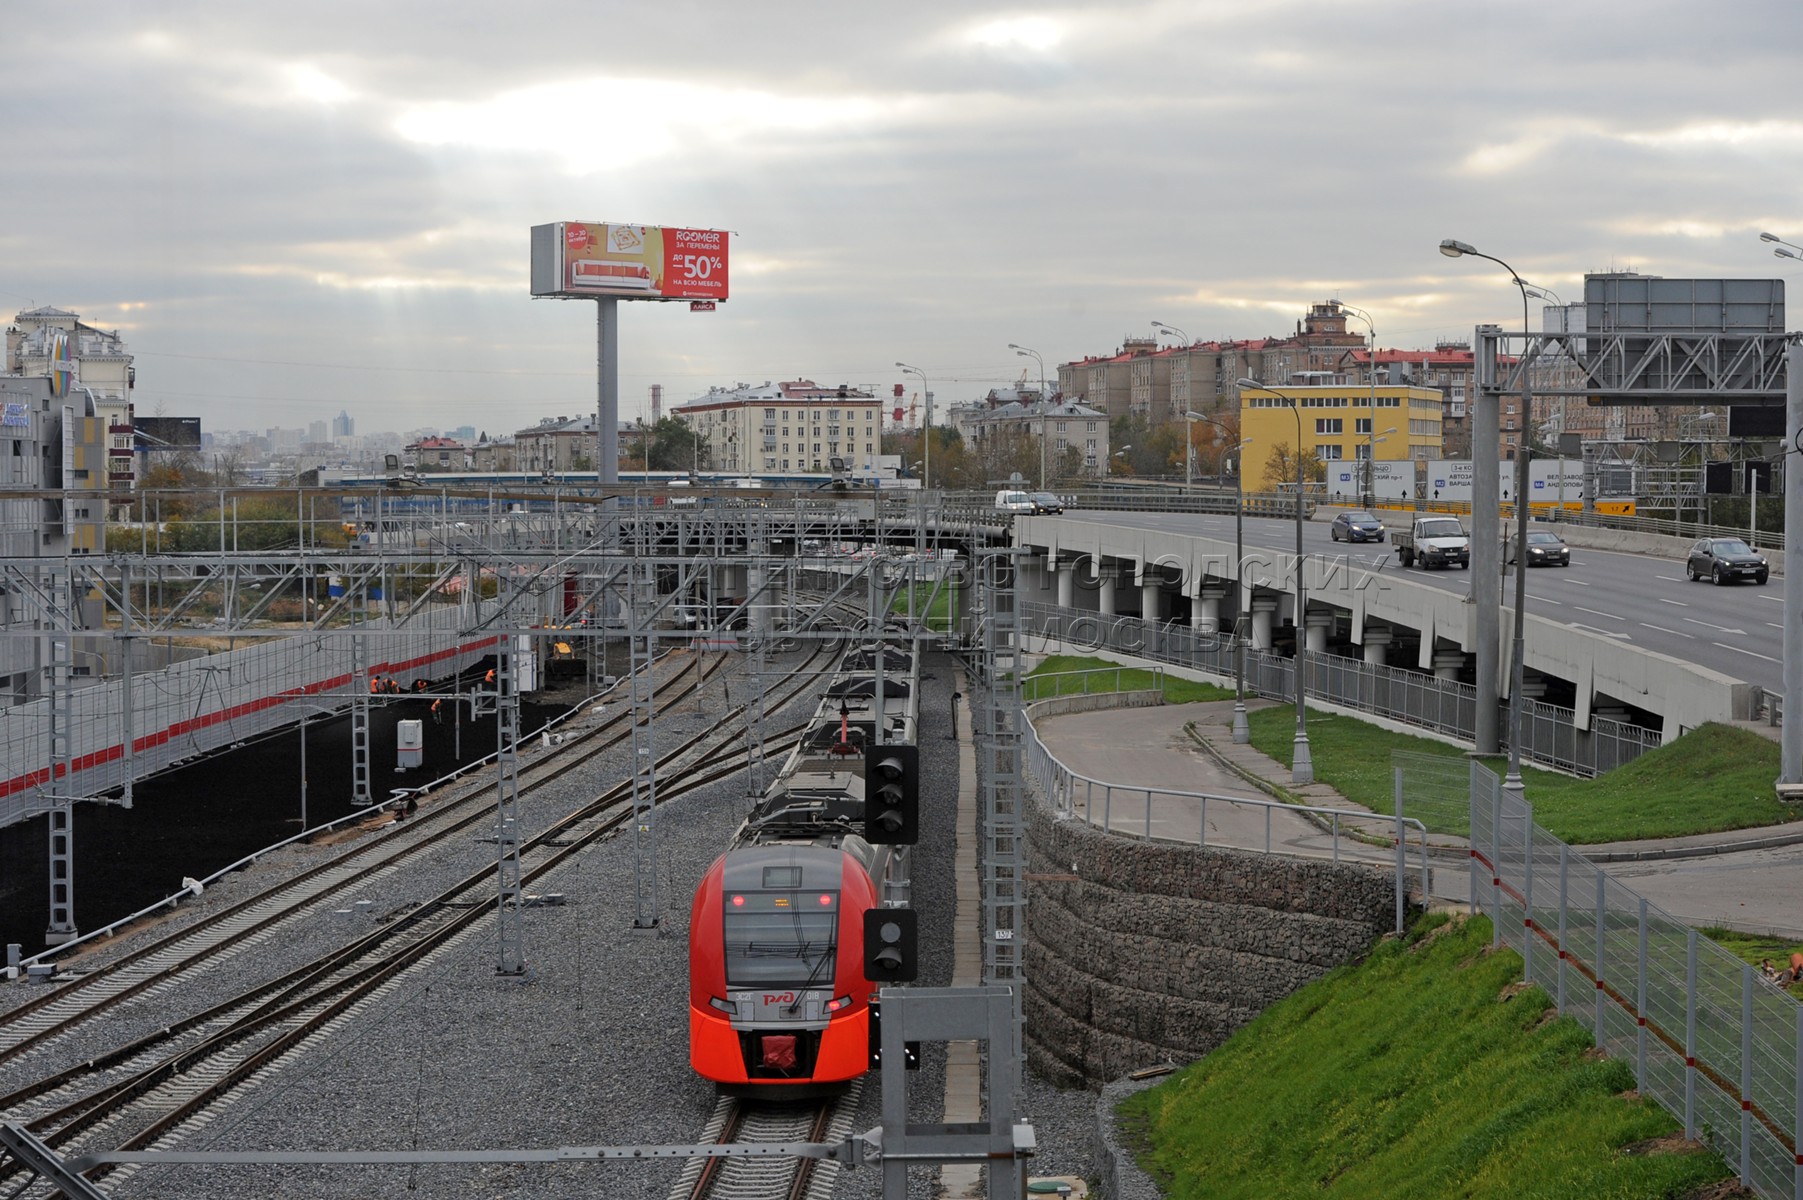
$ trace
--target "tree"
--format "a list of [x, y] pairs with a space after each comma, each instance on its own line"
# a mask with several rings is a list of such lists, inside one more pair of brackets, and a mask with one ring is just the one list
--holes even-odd
[[699, 433], [686, 422], [674, 417], [664, 417], [645, 432], [646, 457], [647, 469], [657, 471], [685, 471], [706, 469], [711, 465], [706, 444], [701, 439]]
[[[1289, 443], [1278, 443], [1271, 448], [1266, 461], [1262, 486], [1265, 490], [1274, 491], [1286, 486], [1293, 486], [1297, 476], [1296, 452]], [[1314, 450], [1308, 450], [1302, 454], [1301, 470], [1305, 481], [1317, 482], [1325, 479], [1325, 469]]]

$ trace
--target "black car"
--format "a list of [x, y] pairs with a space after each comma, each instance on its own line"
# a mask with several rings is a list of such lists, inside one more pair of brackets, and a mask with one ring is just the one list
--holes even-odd
[[[1568, 547], [1555, 533], [1539, 531], [1527, 533], [1527, 562], [1529, 566], [1551, 566], [1568, 567], [1570, 563], [1570, 552]], [[1515, 539], [1510, 539], [1502, 546], [1502, 559], [1505, 567], [1517, 561], [1517, 545]]]
[[1064, 503], [1057, 495], [1047, 492], [1036, 492], [1030, 494], [1029, 498], [1033, 506], [1033, 512], [1037, 514], [1062, 514], [1065, 509]]
[[1740, 579], [1751, 579], [1755, 584], [1765, 585], [1769, 576], [1769, 566], [1766, 559], [1754, 551], [1742, 540], [1735, 538], [1706, 538], [1698, 541], [1690, 548], [1687, 559], [1687, 576], [1692, 582], [1707, 577], [1718, 585]]
[[1381, 542], [1385, 540], [1385, 525], [1370, 513], [1363, 511], [1340, 512], [1334, 519], [1330, 527], [1330, 536], [1333, 541], [1364, 542]]

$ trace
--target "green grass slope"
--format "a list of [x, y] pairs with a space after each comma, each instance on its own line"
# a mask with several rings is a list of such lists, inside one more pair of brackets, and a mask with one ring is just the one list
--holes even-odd
[[1337, 1200], [1531, 1200], [1687, 1197], [1731, 1174], [1715, 1154], [1678, 1140], [1678, 1124], [1657, 1105], [1634, 1094], [1631, 1066], [1595, 1055], [1587, 1030], [1572, 1020], [1555, 1018], [1546, 992], [1520, 983], [1520, 958], [1510, 950], [1492, 951], [1487, 919], [1454, 922], [1438, 915], [1420, 920], [1406, 941], [1385, 940], [1364, 963], [1339, 969], [1274, 1006], [1204, 1059], [1120, 1106], [1128, 1137], [1141, 1143], [1140, 1164], [1158, 1179], [1170, 1200], [1276, 1200], [1287, 1197], [1328, 1197]]

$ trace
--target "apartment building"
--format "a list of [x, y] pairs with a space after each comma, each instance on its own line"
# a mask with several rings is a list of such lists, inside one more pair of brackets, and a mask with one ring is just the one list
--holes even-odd
[[[1431, 350], [1378, 350], [1373, 364], [1372, 352], [1363, 349], [1347, 351], [1337, 366], [1351, 383], [1369, 386], [1374, 379], [1379, 386], [1410, 386], [1437, 389], [1442, 398], [1441, 434], [1445, 458], [1469, 458], [1471, 442], [1469, 415], [1474, 385], [1473, 351], [1467, 341], [1441, 341]], [[1519, 419], [1511, 421], [1512, 412], [1504, 414], [1503, 426], [1520, 425]], [[1505, 440], [1504, 454], [1512, 458], [1514, 441]]]
[[92, 399], [96, 414], [105, 427], [106, 461], [97, 481], [109, 494], [112, 514], [122, 519], [136, 485], [134, 449], [132, 390], [136, 383], [134, 362], [118, 333], [101, 330], [83, 323], [78, 314], [46, 306], [18, 313], [6, 330], [4, 375], [55, 378], [63, 396], [83, 391]]
[[[594, 471], [594, 458], [597, 448], [597, 424], [595, 416], [557, 417], [542, 418], [536, 426], [516, 431], [513, 436], [514, 469], [531, 472]], [[458, 453], [463, 453], [460, 443]]]
[[855, 470], [874, 471], [879, 464], [882, 403], [873, 392], [848, 385], [825, 386], [806, 379], [711, 389], [706, 395], [672, 409], [672, 414], [695, 428], [703, 443], [710, 470], [752, 474], [817, 473], [829, 471], [832, 458], [839, 457]]
[[[9, 496], [0, 500], [0, 556], [10, 561], [9, 577], [0, 588], [0, 632], [52, 628], [93, 628], [98, 619], [98, 607], [80, 578], [79, 559], [102, 553], [110, 452], [109, 421], [85, 388], [63, 395], [71, 371], [50, 375], [0, 377], [0, 486]], [[0, 706], [17, 703], [44, 694], [49, 666], [46, 645], [40, 638], [0, 636]], [[75, 675], [102, 674], [107, 667], [101, 655], [113, 643], [77, 638], [73, 645]], [[50, 612], [44, 605], [66, 570], [73, 573], [72, 613]]]
[[[1324, 385], [1287, 385], [1276, 391], [1243, 389], [1240, 404], [1240, 434], [1261, 449], [1249, 450], [1248, 480], [1270, 475], [1265, 465], [1273, 449], [1282, 446], [1297, 449], [1300, 430], [1300, 450], [1313, 453], [1324, 464], [1373, 458], [1378, 461], [1429, 460], [1443, 456], [1442, 439], [1443, 402], [1436, 389], [1402, 385], [1359, 386], [1345, 383]], [[1271, 488], [1284, 481], [1266, 477], [1263, 485]]]
[[1027, 440], [1037, 446], [1047, 485], [1058, 478], [1060, 466], [1073, 448], [1080, 456], [1079, 475], [1105, 476], [1110, 453], [1108, 416], [1102, 410], [1074, 403], [1048, 400], [1012, 401], [993, 406], [981, 406], [961, 413], [959, 428], [980, 454], [991, 445], [1005, 445]]

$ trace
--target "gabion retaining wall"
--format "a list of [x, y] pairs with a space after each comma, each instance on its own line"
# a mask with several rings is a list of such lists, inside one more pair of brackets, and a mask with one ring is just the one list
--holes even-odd
[[1029, 1064], [1041, 1076], [1061, 1086], [1099, 1087], [1134, 1070], [1161, 1062], [1186, 1062], [1203, 1055], [1271, 1003], [1362, 953], [1394, 924], [1394, 881], [1388, 874], [1367, 867], [1109, 835], [1077, 821], [1058, 821], [1036, 797], [1028, 812], [1030, 871], [1034, 874], [1026, 958], [1025, 1039]]

